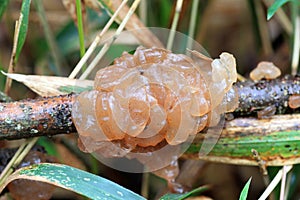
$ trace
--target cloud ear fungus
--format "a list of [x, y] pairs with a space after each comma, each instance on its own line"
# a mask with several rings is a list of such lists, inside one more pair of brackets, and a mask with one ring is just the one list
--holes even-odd
[[109, 141], [120, 139], [122, 139], [125, 137], [125, 133], [121, 130], [120, 130], [112, 116], [111, 106], [110, 108], [111, 103], [112, 93], [99, 92], [96, 98], [96, 103], [95, 107], [96, 111], [96, 117], [98, 124], [106, 137]]
[[[235, 97], [236, 93], [230, 90], [232, 85], [236, 81], [235, 60], [231, 54], [225, 53], [221, 54], [220, 58], [215, 60], [210, 59], [195, 51], [190, 51], [191, 57], [181, 54], [175, 54], [165, 49], [159, 48], [148, 48], [138, 47], [134, 54], [123, 53], [121, 57], [116, 59], [113, 65], [99, 70], [96, 75], [93, 91], [80, 94], [74, 105], [73, 119], [78, 132], [82, 139], [82, 144], [90, 147], [84, 147], [87, 152], [100, 152], [107, 156], [123, 156], [130, 152], [137, 152], [143, 149], [160, 149], [162, 145], [177, 145], [185, 142], [190, 137], [207, 127], [212, 121], [216, 123], [219, 115], [236, 106], [237, 102]], [[226, 108], [226, 101], [230, 102]], [[93, 141], [98, 142], [92, 145]], [[108, 147], [111, 142], [112, 147]]]

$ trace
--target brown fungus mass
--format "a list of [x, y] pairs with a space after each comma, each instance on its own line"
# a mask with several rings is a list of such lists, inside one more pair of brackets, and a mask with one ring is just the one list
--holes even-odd
[[[96, 152], [100, 150], [106, 156], [123, 156], [130, 152], [138, 151], [143, 148], [149, 148], [152, 152], [154, 147], [164, 144], [176, 145], [185, 142], [190, 135], [194, 135], [212, 123], [216, 123], [217, 116], [237, 106], [237, 98], [229, 98], [234, 101], [227, 105], [226, 93], [230, 90], [232, 85], [236, 80], [235, 58], [229, 53], [222, 53], [219, 59], [212, 60], [195, 51], [190, 51], [191, 57], [181, 54], [175, 54], [165, 49], [159, 48], [148, 48], [138, 47], [133, 55], [126, 52], [120, 57], [114, 60], [114, 64], [98, 71], [95, 78], [94, 90], [80, 94], [76, 100], [73, 109], [73, 119], [83, 144], [82, 148], [88, 152]], [[107, 152], [103, 149], [111, 149]]]

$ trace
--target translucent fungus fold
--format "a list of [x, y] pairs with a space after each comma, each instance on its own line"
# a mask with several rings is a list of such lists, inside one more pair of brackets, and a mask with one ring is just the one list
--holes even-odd
[[237, 105], [237, 99], [236, 92], [231, 88], [237, 77], [234, 57], [227, 53], [222, 53], [219, 58], [214, 60], [194, 51], [190, 51], [191, 56], [180, 54], [175, 54], [165, 49], [159, 48], [148, 48], [138, 47], [133, 55], [125, 52], [122, 56], [116, 59], [113, 65], [100, 69], [95, 76], [94, 91], [81, 93], [74, 103], [73, 119], [81, 140], [83, 150], [90, 152], [102, 152], [104, 156], [115, 157], [125, 156], [130, 152], [135, 152], [145, 148], [161, 148], [161, 145], [177, 145], [183, 143], [198, 132], [213, 124], [217, 124], [221, 114], [229, 110], [233, 110]]
[[255, 81], [257, 81], [263, 79], [263, 78], [268, 79], [274, 79], [280, 76], [281, 74], [281, 72], [279, 68], [277, 67], [271, 62], [269, 62], [263, 61], [259, 63], [256, 68], [252, 70], [250, 74], [250, 78]]

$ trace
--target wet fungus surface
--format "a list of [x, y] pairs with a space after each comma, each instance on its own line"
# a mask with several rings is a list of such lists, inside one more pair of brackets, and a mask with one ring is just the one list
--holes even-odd
[[[72, 117], [81, 141], [80, 147], [87, 152], [99, 152], [108, 157], [121, 157], [126, 155], [130, 152], [152, 152], [166, 145], [174, 146], [185, 142], [190, 137], [212, 124], [217, 124], [219, 120], [219, 115], [236, 108], [238, 103], [236, 91], [231, 89], [237, 77], [235, 65], [235, 59], [230, 53], [222, 53], [219, 59], [213, 60], [195, 51], [190, 52], [191, 56], [180, 54], [175, 54], [165, 49], [159, 48], [148, 48], [138, 47], [133, 55], [126, 52], [120, 57], [114, 60], [114, 64], [98, 71], [95, 78], [94, 90], [82, 93], [74, 101]], [[226, 95], [230, 91], [231, 95]]]

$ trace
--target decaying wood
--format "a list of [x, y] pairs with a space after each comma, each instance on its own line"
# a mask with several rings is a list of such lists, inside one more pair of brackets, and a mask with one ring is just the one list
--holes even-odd
[[72, 94], [68, 95], [60, 96], [46, 98], [34, 99], [8, 103], [0, 103], [0, 139], [15, 139], [33, 137], [44, 135], [48, 136], [56, 134], [68, 133], [76, 131], [76, 130], [72, 121], [71, 114], [73, 100], [76, 95]]
[[[68, 95], [45, 98], [41, 98], [33, 100], [26, 100], [18, 102], [4, 103], [0, 103], [0, 139], [15, 139], [33, 137], [44, 135], [51, 135], [75, 132], [76, 130], [71, 118], [72, 106], [73, 101], [76, 95], [74, 94], [70, 94]], [[286, 77], [282, 79], [267, 80], [263, 80], [255, 83], [251, 82], [240, 83], [235, 86], [237, 88], [239, 96], [239, 106], [234, 114], [238, 116], [247, 114], [247, 115], [255, 113], [258, 109], [262, 109], [271, 105], [275, 105], [278, 110], [278, 113], [290, 112], [297, 113], [299, 109], [293, 110], [289, 109], [287, 103], [289, 96], [296, 94], [300, 94], [300, 77]], [[247, 133], [247, 130], [254, 131], [253, 127], [261, 133], [263, 129], [267, 129], [271, 131], [276, 131], [275, 127], [278, 127], [275, 123], [285, 130], [283, 124], [289, 125], [287, 124], [294, 122], [294, 127], [299, 130], [300, 125], [300, 121], [288, 119], [283, 115], [271, 117], [277, 120], [266, 121], [265, 119], [245, 118], [227, 122], [225, 129], [226, 130], [233, 132]], [[233, 124], [233, 122], [239, 122], [239, 124]]]

